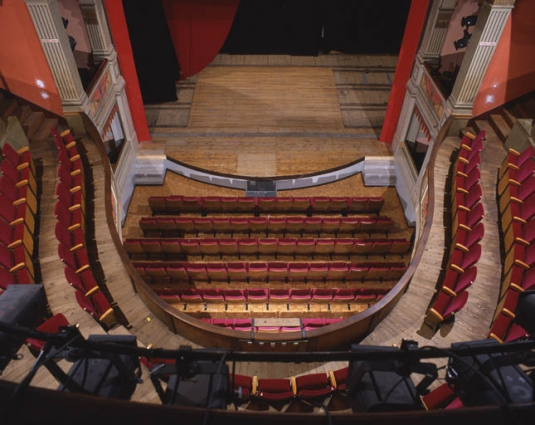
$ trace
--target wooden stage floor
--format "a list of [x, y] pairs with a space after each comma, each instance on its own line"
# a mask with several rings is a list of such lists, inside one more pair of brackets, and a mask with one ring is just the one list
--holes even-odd
[[[176, 85], [178, 101], [159, 105], [146, 105], [146, 111], [153, 143], [142, 145], [141, 149], [163, 149], [168, 156], [191, 165], [222, 173], [261, 177], [311, 173], [342, 165], [365, 156], [391, 155], [390, 145], [378, 142], [378, 137], [386, 108], [397, 57], [373, 56], [347, 56], [345, 64], [340, 66], [342, 55], [327, 55], [323, 62], [315, 59], [314, 66], [298, 66], [282, 57], [276, 63], [282, 66], [274, 66], [258, 57], [245, 61], [230, 61], [230, 57], [220, 58], [196, 76]], [[313, 63], [302, 58], [300, 64]]]

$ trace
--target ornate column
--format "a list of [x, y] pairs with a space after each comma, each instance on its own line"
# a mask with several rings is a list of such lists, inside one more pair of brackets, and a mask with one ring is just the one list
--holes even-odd
[[89, 37], [94, 56], [97, 61], [104, 59], [110, 59], [114, 52], [113, 46], [106, 19], [104, 8], [101, 0], [79, 0], [80, 5]]
[[83, 88], [73, 54], [63, 24], [56, 0], [25, 0], [37, 33], [41, 41], [42, 47], [48, 62], [61, 98], [64, 110], [69, 111], [74, 111], [87, 110], [89, 104], [87, 96]]
[[434, 60], [438, 60], [446, 35], [450, 19], [455, 7], [456, 0], [434, 0], [429, 15], [425, 32], [422, 41], [418, 57], [421, 62]]
[[450, 97], [447, 102], [450, 113], [461, 115], [471, 115], [474, 100], [477, 94], [505, 25], [516, 0], [486, 0], [481, 7], [476, 25], [470, 41]]

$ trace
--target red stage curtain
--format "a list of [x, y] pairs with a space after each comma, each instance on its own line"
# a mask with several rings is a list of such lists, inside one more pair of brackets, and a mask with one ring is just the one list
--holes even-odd
[[219, 52], [227, 37], [233, 22], [240, 0], [162, 0], [169, 28], [181, 70], [181, 80], [199, 72], [211, 62]]

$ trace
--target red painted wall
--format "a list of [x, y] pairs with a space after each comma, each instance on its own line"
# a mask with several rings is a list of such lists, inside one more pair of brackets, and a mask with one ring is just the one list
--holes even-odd
[[139, 142], [147, 141], [151, 140], [139, 84], [132, 51], [127, 25], [121, 0], [104, 0], [104, 4], [107, 14], [109, 26], [118, 58], [121, 73], [126, 83], [125, 89], [134, 125]]
[[412, 0], [403, 38], [396, 70], [383, 125], [379, 141], [391, 143], [393, 139], [400, 115], [406, 91], [406, 85], [411, 75], [412, 70], [420, 39], [424, 26], [429, 4], [429, 0]]
[[517, 1], [500, 39], [474, 102], [473, 115], [476, 116], [488, 111], [535, 89], [535, 27], [534, 23], [535, 11], [535, 0], [518, 0]]
[[181, 70], [181, 80], [199, 72], [211, 62], [217, 56], [227, 37], [233, 22], [238, 6], [239, 0], [164, 0], [163, 4], [169, 29]]
[[63, 109], [60, 97], [42, 47], [26, 5], [23, 0], [2, 0], [0, 8], [0, 86], [10, 92], [58, 115], [63, 116]]

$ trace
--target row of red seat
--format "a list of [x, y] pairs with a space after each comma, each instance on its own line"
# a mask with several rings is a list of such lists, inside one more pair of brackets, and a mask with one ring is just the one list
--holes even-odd
[[360, 301], [367, 302], [376, 300], [377, 297], [385, 295], [390, 290], [385, 288], [319, 288], [285, 289], [252, 288], [246, 289], [232, 289], [210, 288], [206, 289], [194, 288], [162, 288], [153, 290], [160, 296], [169, 302], [202, 303], [239, 303], [292, 302], [349, 303], [355, 301]]
[[239, 281], [290, 281], [295, 282], [324, 281], [399, 280], [408, 268], [402, 263], [398, 262], [388, 263], [378, 263], [320, 262], [314, 263], [294, 262], [229, 262], [207, 263], [171, 262], [133, 262], [134, 266], [147, 281], [187, 281], [191, 282], [212, 281], [232, 282]]
[[[434, 328], [463, 308], [467, 301], [469, 294], [466, 289], [474, 282], [477, 276], [477, 269], [475, 265], [481, 257], [481, 247], [479, 243], [484, 235], [484, 225], [480, 222], [484, 212], [481, 202], [482, 192], [479, 167], [481, 159], [480, 155], [485, 137], [484, 129], [474, 139], [467, 135], [462, 138], [459, 152], [455, 163], [451, 194], [452, 206], [452, 243], [449, 248], [450, 256], [443, 281], [439, 283], [440, 288], [437, 296], [429, 310], [425, 321]], [[476, 220], [472, 215], [476, 213]], [[473, 219], [468, 222], [469, 217]]]
[[508, 342], [529, 336], [524, 328], [515, 323], [517, 303], [521, 292], [535, 288], [535, 233], [535, 194], [535, 179], [533, 175], [535, 164], [533, 157], [535, 149], [531, 146], [521, 153], [511, 150], [503, 162], [500, 171], [498, 190], [501, 218], [505, 256], [503, 270], [504, 278], [494, 320], [488, 336], [502, 342]]
[[379, 212], [384, 204], [384, 198], [380, 197], [258, 197], [226, 197], [214, 196], [200, 197], [176, 195], [170, 196], [153, 196], [149, 198], [149, 204], [153, 213], [199, 213], [203, 214], [214, 213], [227, 213], [231, 212], [244, 213], [253, 213], [257, 215], [264, 213], [334, 213], [341, 214], [350, 213]]
[[114, 310], [106, 297], [101, 291], [98, 283], [93, 274], [88, 253], [86, 247], [86, 216], [86, 193], [83, 166], [76, 144], [69, 129], [60, 134], [56, 129], [52, 128], [51, 133], [54, 137], [56, 146], [59, 153], [58, 157], [59, 163], [58, 172], [59, 182], [56, 188], [57, 201], [55, 207], [55, 213], [57, 220], [55, 227], [55, 233], [59, 243], [58, 248], [58, 255], [65, 265], [64, 273], [67, 281], [75, 290], [75, 297], [80, 307], [90, 314], [100, 323], [108, 329], [116, 323]]
[[267, 235], [271, 233], [295, 233], [318, 234], [322, 233], [335, 234], [341, 233], [345, 234], [383, 232], [388, 232], [394, 225], [394, 221], [387, 217], [378, 216], [366, 217], [336, 217], [332, 218], [320, 217], [282, 217], [278, 216], [260, 217], [182, 217], [145, 217], [140, 219], [139, 224], [144, 233], [151, 232], [159, 232], [164, 235], [177, 233], [182, 235], [192, 233], [196, 234], [203, 233], [207, 234], [226, 233], [263, 233]]
[[25, 147], [17, 151], [8, 143], [4, 143], [2, 150], [2, 161], [0, 165], [1, 176], [0, 181], [0, 254], [1, 280], [0, 287], [5, 288], [10, 283], [29, 283], [34, 282], [35, 278], [33, 263], [34, 245], [35, 216], [38, 211], [38, 201], [37, 182], [35, 174], [35, 167], [29, 149]]
[[207, 319], [199, 319], [202, 321], [222, 328], [254, 333], [261, 332], [275, 333], [296, 332], [315, 330], [344, 320], [343, 318], [332, 318], [334, 319], [316, 318], [308, 319], [304, 318], [300, 320], [300, 326], [255, 326], [255, 319], [227, 319], [209, 318]]
[[276, 255], [280, 254], [287, 255], [336, 255], [401, 254], [407, 253], [410, 247], [410, 241], [403, 239], [331, 239], [322, 238], [312, 239], [288, 238], [218, 238], [192, 238], [184, 239], [178, 238], [174, 239], [168, 238], [145, 238], [141, 239], [125, 239], [124, 248], [129, 255], [137, 255], [141, 254], [154, 256], [169, 255], [246, 255]]

